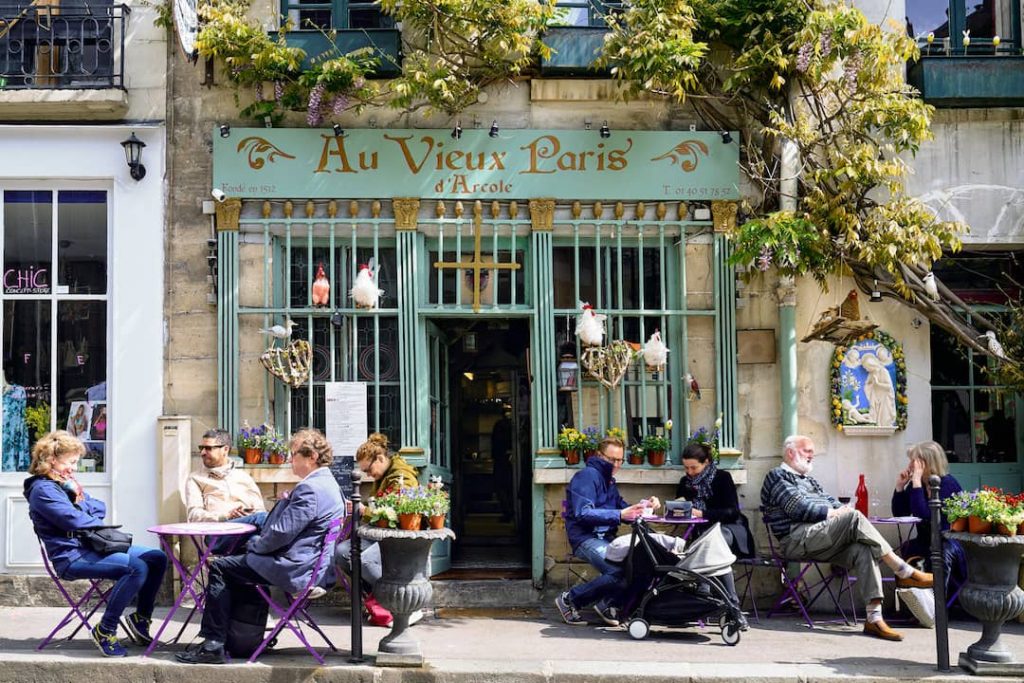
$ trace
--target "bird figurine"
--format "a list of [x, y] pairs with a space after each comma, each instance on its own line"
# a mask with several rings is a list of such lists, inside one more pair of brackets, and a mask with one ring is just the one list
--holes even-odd
[[933, 301], [938, 301], [940, 298], [936, 279], [933, 272], [928, 272], [923, 277], [923, 284], [925, 291]]
[[383, 290], [378, 288], [375, 279], [378, 270], [373, 259], [367, 264], [361, 264], [350, 293], [358, 308], [372, 309], [377, 308], [379, 298], [384, 294]]
[[591, 305], [585, 302], [580, 302], [579, 305], [581, 312], [577, 318], [576, 327], [576, 334], [584, 345], [591, 346], [600, 346], [603, 342], [603, 338], [605, 334], [604, 322], [606, 318], [606, 314], [601, 314], [595, 313]]
[[856, 290], [851, 289], [847, 296], [841, 304], [839, 308], [839, 315], [847, 320], [860, 320], [859, 303], [859, 298]]
[[934, 32], [929, 32], [926, 37], [926, 42], [930, 45], [934, 42], [935, 38], [935, 36]]
[[270, 336], [277, 340], [284, 340], [291, 336], [292, 329], [297, 323], [287, 318], [284, 325], [276, 324], [268, 328], [260, 328], [259, 332]]
[[970, 29], [964, 30], [962, 32], [963, 35], [962, 42], [964, 48], [968, 48], [971, 43], [970, 33]]
[[325, 306], [329, 305], [330, 299], [330, 284], [323, 267], [323, 263], [317, 265], [316, 276], [311, 288], [311, 293], [312, 305], [315, 307]]
[[687, 400], [701, 400], [701, 394], [698, 382], [691, 373], [687, 373], [684, 380], [688, 388], [688, 392]]
[[989, 329], [982, 337], [987, 338], [987, 349], [991, 355], [1000, 360], [1006, 360], [1007, 358], [1002, 345], [997, 338], [995, 332]]
[[661, 370], [666, 363], [669, 350], [661, 338], [660, 331], [656, 329], [645, 344], [643, 348], [644, 363], [655, 371]]

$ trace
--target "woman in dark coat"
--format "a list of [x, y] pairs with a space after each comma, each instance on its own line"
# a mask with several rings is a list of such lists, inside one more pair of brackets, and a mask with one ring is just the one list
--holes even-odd
[[[704, 444], [690, 444], [683, 450], [682, 461], [686, 473], [680, 480], [676, 494], [677, 498], [684, 498], [693, 503], [693, 516], [706, 518], [711, 523], [720, 522], [722, 532], [736, 557], [751, 557], [755, 554], [748, 521], [740, 510], [736, 489], [731, 476], [725, 470], [718, 470], [708, 446]], [[709, 525], [698, 525], [694, 532], [699, 533]]]

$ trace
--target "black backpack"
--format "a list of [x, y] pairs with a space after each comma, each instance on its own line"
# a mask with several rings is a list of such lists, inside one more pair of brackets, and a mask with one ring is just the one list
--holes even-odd
[[250, 657], [264, 639], [269, 613], [269, 606], [253, 585], [232, 586], [232, 605], [224, 649], [234, 658], [241, 659]]

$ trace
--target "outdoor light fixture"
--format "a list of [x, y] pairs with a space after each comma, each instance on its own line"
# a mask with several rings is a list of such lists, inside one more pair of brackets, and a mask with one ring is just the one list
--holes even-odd
[[221, 138], [226, 138], [230, 136], [231, 129], [229, 124], [220, 124], [219, 129], [219, 133]]
[[877, 303], [882, 301], [882, 297], [881, 293], [878, 288], [878, 280], [874, 278], [872, 292], [871, 290], [869, 301], [872, 303]]
[[610, 137], [611, 133], [607, 121], [604, 121], [601, 126], [599, 130], [599, 134], [602, 139], [606, 139]]
[[727, 144], [731, 143], [733, 139], [729, 131], [723, 131], [721, 134], [722, 143]]
[[343, 129], [340, 124], [335, 123], [332, 127], [333, 132], [335, 137], [341, 137], [344, 133]]
[[572, 354], [562, 354], [560, 360], [557, 370], [558, 382], [558, 391], [563, 392], [573, 392], [577, 391], [577, 376], [579, 365]]
[[265, 115], [263, 118], [265, 128], [271, 128], [273, 127], [273, 123], [272, 118], [270, 115]]
[[497, 138], [499, 134], [499, 127], [496, 120], [493, 120], [489, 132], [489, 137], [493, 138]]
[[456, 122], [456, 126], [452, 129], [451, 136], [454, 139], [460, 139], [462, 135], [462, 131], [461, 120]]
[[138, 182], [145, 177], [146, 171], [145, 167], [141, 163], [142, 150], [146, 145], [132, 132], [129, 138], [120, 143], [124, 150], [131, 177]]
[[342, 327], [343, 322], [343, 318], [341, 312], [335, 312], [331, 317], [330, 321], [333, 326], [337, 328]]

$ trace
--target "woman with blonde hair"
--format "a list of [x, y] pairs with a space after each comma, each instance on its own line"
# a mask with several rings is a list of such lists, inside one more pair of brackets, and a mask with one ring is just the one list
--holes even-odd
[[162, 550], [132, 545], [127, 551], [102, 555], [85, 546], [76, 532], [105, 525], [106, 507], [103, 502], [91, 497], [73, 477], [79, 461], [86, 451], [84, 444], [69, 432], [61, 430], [44, 435], [34, 446], [29, 471], [30, 476], [23, 484], [35, 533], [42, 542], [55, 572], [63, 579], [110, 579], [114, 581], [101, 621], [90, 633], [104, 657], [126, 656], [127, 652], [117, 637], [119, 618], [130, 602], [137, 597], [137, 609], [125, 619], [131, 639], [138, 645], [146, 646], [153, 642], [149, 632], [155, 598], [166, 569], [167, 559]]
[[[923, 441], [909, 447], [907, 451], [908, 466], [898, 474], [891, 503], [893, 516], [914, 516], [923, 520], [916, 524], [916, 536], [905, 543], [902, 553], [904, 557], [921, 556], [926, 566], [930, 572], [930, 545], [931, 537], [929, 500], [931, 493], [928, 482], [931, 475], [940, 476], [940, 500], [944, 503], [946, 499], [962, 490], [961, 484], [949, 472], [948, 461], [943, 447], [935, 441]], [[947, 587], [952, 572], [959, 574], [962, 567], [963, 550], [957, 542], [947, 540], [944, 544], [944, 559]], [[944, 514], [941, 518], [943, 531], [949, 528]]]

